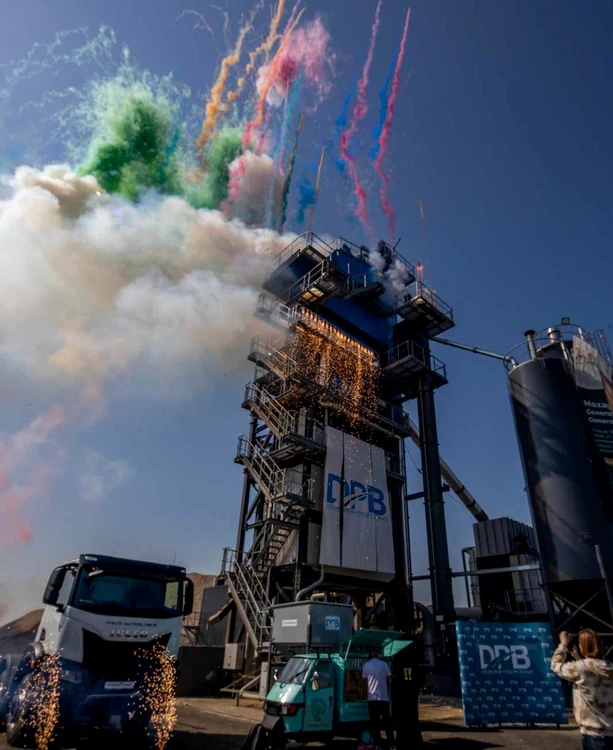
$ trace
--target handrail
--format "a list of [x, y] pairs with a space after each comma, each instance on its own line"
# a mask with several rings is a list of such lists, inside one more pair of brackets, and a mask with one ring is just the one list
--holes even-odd
[[381, 366], [385, 368], [411, 357], [419, 361], [432, 372], [440, 373], [446, 378], [446, 367], [444, 363], [425, 349], [425, 348], [413, 341], [409, 340], [400, 343], [390, 349], [381, 356]]
[[413, 300], [417, 300], [422, 299], [428, 302], [447, 318], [453, 321], [453, 311], [450, 305], [446, 302], [425, 284], [419, 279], [410, 284], [396, 296], [397, 303], [399, 307]]

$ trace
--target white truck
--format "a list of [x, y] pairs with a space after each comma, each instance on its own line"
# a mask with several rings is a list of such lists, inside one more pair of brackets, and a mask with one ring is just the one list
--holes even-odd
[[[78, 559], [60, 565], [52, 572], [43, 596], [45, 607], [35, 640], [5, 678], [5, 691], [0, 690], [0, 730], [5, 729], [7, 743], [14, 747], [35, 747], [40, 741], [35, 732], [53, 732], [54, 746], [74, 747], [84, 740], [121, 733], [133, 747], [151, 747], [157, 743], [152, 727], [155, 711], [166, 710], [158, 704], [147, 706], [141, 698], [152, 686], [174, 684], [172, 676], [153, 675], [152, 671], [163, 667], [158, 656], [163, 653], [166, 666], [169, 658], [178, 654], [183, 617], [193, 610], [193, 585], [182, 567], [83, 553]], [[37, 713], [43, 713], [46, 724], [52, 721], [56, 726], [37, 727]], [[50, 714], [49, 707], [53, 700], [57, 705]]]

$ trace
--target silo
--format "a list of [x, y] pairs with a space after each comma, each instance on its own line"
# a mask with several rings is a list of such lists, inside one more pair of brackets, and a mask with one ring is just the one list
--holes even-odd
[[[604, 510], [606, 499], [596, 470], [600, 460], [595, 452], [582, 401], [578, 395], [572, 356], [572, 338], [564, 340], [555, 328], [544, 341], [535, 341], [533, 332], [528, 332], [528, 360], [513, 367], [509, 374], [509, 389], [530, 504], [540, 552], [544, 581], [552, 598], [559, 626], [563, 611], [569, 617], [568, 624], [577, 627], [598, 624], [592, 617], [611, 620], [596, 548], [600, 544], [606, 571], [613, 571], [610, 554], [613, 550], [613, 529]], [[589, 606], [582, 606], [591, 597]]]

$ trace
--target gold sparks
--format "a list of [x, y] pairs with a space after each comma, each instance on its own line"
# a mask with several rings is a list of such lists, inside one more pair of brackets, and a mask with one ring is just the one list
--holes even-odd
[[176, 682], [176, 661], [162, 644], [155, 644], [152, 649], [140, 649], [138, 653], [140, 667], [142, 671], [142, 681], [140, 693], [138, 699], [137, 711], [149, 719], [149, 735], [159, 750], [163, 749], [171, 737], [177, 720], [177, 711], [175, 702]]
[[37, 750], [47, 750], [54, 741], [60, 713], [60, 680], [61, 668], [59, 655], [47, 655], [37, 663], [36, 667], [24, 688], [27, 692], [26, 699], [28, 706], [26, 723], [33, 734]]
[[288, 353], [297, 364], [299, 373], [304, 377], [331, 391], [339, 398], [342, 411], [352, 426], [357, 424], [363, 411], [375, 412], [377, 408], [379, 371], [376, 362], [375, 354], [370, 350], [310, 312], [305, 312], [302, 323], [297, 326], [295, 335], [289, 340]]

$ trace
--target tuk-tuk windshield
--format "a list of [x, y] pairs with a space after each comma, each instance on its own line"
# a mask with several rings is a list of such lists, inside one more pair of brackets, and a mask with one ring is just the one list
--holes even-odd
[[308, 658], [292, 657], [282, 671], [278, 681], [284, 684], [297, 684], [301, 685], [305, 683], [309, 671], [314, 661]]

